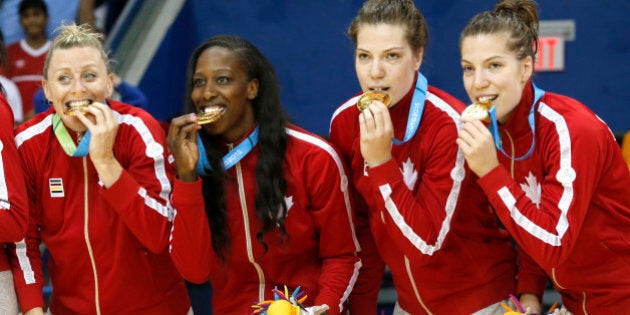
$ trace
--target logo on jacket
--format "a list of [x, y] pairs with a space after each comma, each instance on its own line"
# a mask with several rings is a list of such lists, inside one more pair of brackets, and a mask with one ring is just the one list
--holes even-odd
[[61, 178], [49, 178], [49, 184], [50, 194], [51, 198], [60, 198], [65, 196], [64, 192], [63, 183]]
[[523, 190], [528, 198], [539, 208], [541, 197], [541, 185], [537, 181], [536, 177], [530, 172], [526, 178], [525, 177], [526, 182], [519, 185]]
[[400, 170], [403, 176], [404, 181], [407, 187], [412, 191], [418, 178], [418, 174], [414, 167], [414, 164], [408, 156], [407, 162], [406, 160], [403, 164], [403, 166]]
[[[293, 205], [293, 197], [291, 196], [285, 196], [284, 198], [287, 209], [287, 217], [288, 215], [288, 214]], [[282, 214], [282, 207], [279, 207], [278, 210], [278, 216], [280, 217]]]

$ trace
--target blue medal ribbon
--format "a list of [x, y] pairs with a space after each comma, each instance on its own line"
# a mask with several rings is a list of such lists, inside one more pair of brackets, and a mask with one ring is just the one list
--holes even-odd
[[53, 130], [58, 140], [66, 154], [73, 157], [83, 157], [87, 155], [89, 151], [89, 147], [91, 135], [89, 130], [86, 131], [83, 137], [79, 143], [78, 148], [75, 144], [74, 141], [67, 130], [61, 119], [59, 115], [55, 113], [53, 116]]
[[[259, 130], [259, 126], [257, 126], [251, 134], [243, 141], [232, 150], [227, 153], [222, 159], [222, 163], [225, 170], [229, 169], [236, 164], [252, 150], [257, 145]], [[206, 151], [200, 136], [198, 132], [197, 134], [196, 141], [198, 146], [199, 156], [196, 167], [197, 173], [202, 176], [208, 176], [212, 169], [207, 157]]]
[[413, 95], [409, 114], [404, 138], [403, 140], [399, 140], [395, 138], [392, 138], [393, 143], [397, 145], [402, 145], [413, 137], [417, 131], [421, 120], [424, 108], [428, 87], [428, 83], [426, 78], [418, 71], [418, 77]]
[[545, 91], [539, 88], [534, 84], [532, 84], [534, 91], [534, 98], [528, 117], [528, 122], [530, 126], [532, 133], [532, 142], [530, 148], [527, 153], [520, 157], [513, 158], [505, 152], [502, 146], [500, 135], [499, 136], [498, 124], [496, 116], [496, 106], [492, 106], [489, 111], [489, 113], [491, 120], [489, 128], [493, 136], [495, 146], [502, 154], [511, 159], [517, 161], [523, 160], [527, 158], [532, 154], [535, 144], [535, 139], [536, 135], [535, 126], [534, 116], [535, 106], [545, 93]]

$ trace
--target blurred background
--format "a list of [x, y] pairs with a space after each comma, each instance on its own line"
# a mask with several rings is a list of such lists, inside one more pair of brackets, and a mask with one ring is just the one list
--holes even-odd
[[[235, 0], [229, 1], [181, 0], [153, 1], [128, 1], [127, 5], [136, 2], [137, 11], [127, 17], [110, 39], [114, 55], [120, 62], [121, 74], [134, 80], [148, 96], [155, 116], [164, 121], [179, 113], [183, 97], [186, 61], [193, 49], [206, 38], [221, 33], [235, 33], [249, 39], [264, 52], [276, 67], [282, 86], [282, 100], [294, 121], [305, 128], [322, 135], [327, 135], [329, 120], [336, 107], [360, 89], [354, 72], [353, 45], [344, 32], [363, 2], [355, 0], [289, 1], [267, 0]], [[630, 1], [598, 0], [540, 0], [540, 18], [542, 22], [565, 21], [569, 23], [562, 56], [556, 53], [555, 60], [564, 59], [563, 70], [539, 71], [535, 78], [536, 83], [544, 89], [572, 96], [587, 105], [616, 131], [630, 130], [630, 112], [624, 103], [630, 99], [630, 61], [630, 32], [623, 31], [628, 21]], [[431, 84], [444, 89], [468, 104], [468, 99], [462, 85], [458, 44], [460, 32], [472, 16], [478, 12], [492, 8], [495, 1], [432, 0], [415, 2], [426, 18], [429, 28], [429, 43], [421, 69]], [[149, 63], [144, 67], [133, 66], [139, 59]], [[564, 34], [552, 34], [551, 38], [563, 38]]]

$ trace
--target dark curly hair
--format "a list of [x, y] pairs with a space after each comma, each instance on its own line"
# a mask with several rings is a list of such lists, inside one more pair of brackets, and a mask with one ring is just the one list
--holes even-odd
[[[287, 184], [284, 176], [283, 165], [287, 144], [286, 126], [289, 120], [280, 102], [280, 84], [272, 64], [252, 43], [236, 35], [218, 35], [207, 40], [194, 51], [189, 61], [187, 73], [185, 110], [192, 113], [195, 108], [191, 98], [193, 86], [193, 76], [199, 56], [205, 51], [213, 47], [224, 47], [237, 55], [250, 80], [258, 78], [259, 84], [258, 94], [252, 102], [255, 120], [259, 126], [259, 138], [257, 146], [260, 152], [256, 168], [256, 215], [263, 223], [262, 229], [257, 234], [257, 238], [267, 252], [268, 247], [262, 236], [277, 226], [283, 235], [287, 235], [284, 222], [288, 210], [284, 198]], [[203, 178], [203, 189], [206, 211], [211, 229], [213, 249], [224, 261], [231, 241], [229, 234], [223, 182], [228, 180], [221, 164], [223, 151], [219, 144], [219, 136], [211, 136], [202, 129], [200, 135], [206, 149], [207, 157], [214, 171], [208, 176]]]

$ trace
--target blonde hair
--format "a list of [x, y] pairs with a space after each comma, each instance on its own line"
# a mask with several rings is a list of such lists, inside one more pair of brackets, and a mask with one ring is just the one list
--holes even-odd
[[56, 50], [61, 49], [68, 49], [76, 47], [94, 47], [99, 51], [107, 69], [108, 73], [112, 73], [108, 55], [105, 51], [103, 45], [103, 34], [96, 31], [88, 24], [77, 25], [73, 23], [70, 25], [63, 25], [54, 30], [59, 33], [55, 38], [47, 54], [44, 65], [43, 74], [46, 80], [50, 62]]

